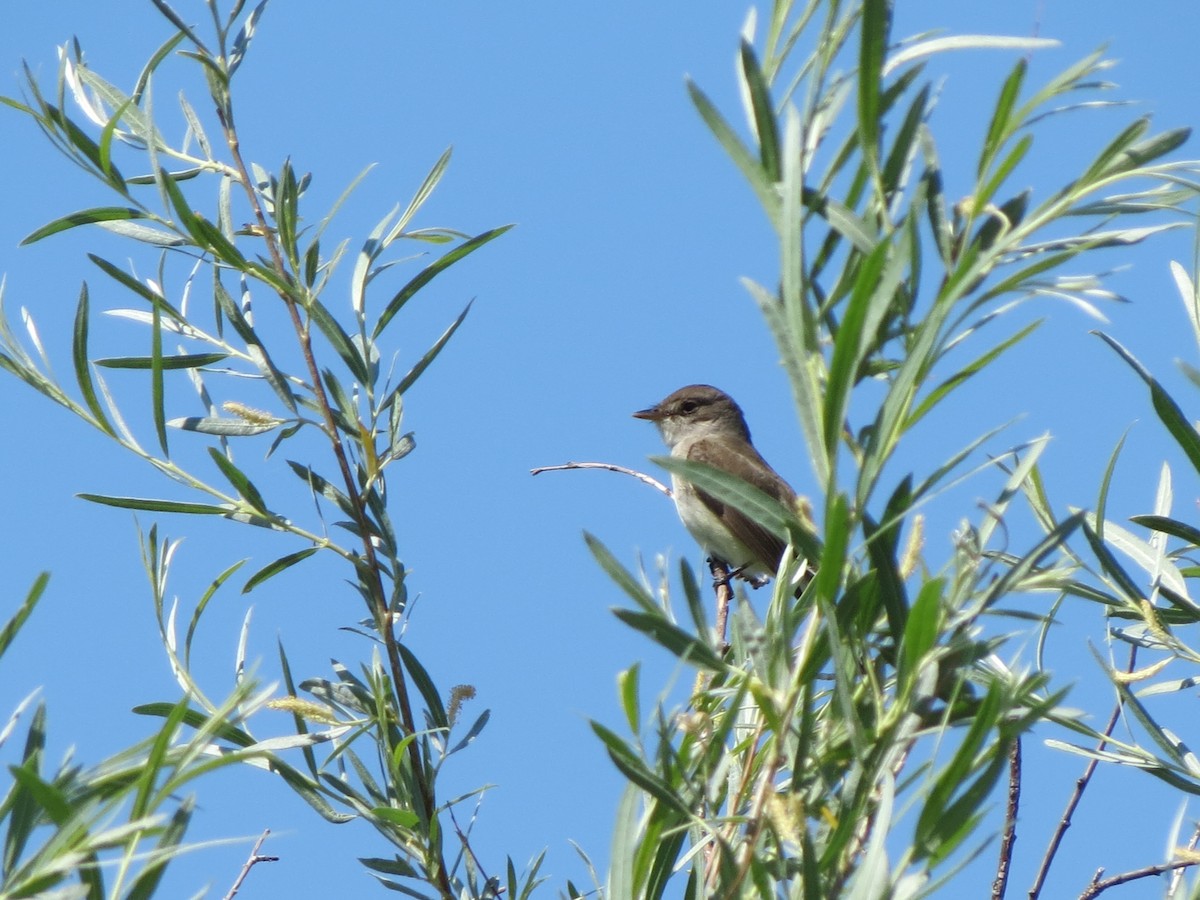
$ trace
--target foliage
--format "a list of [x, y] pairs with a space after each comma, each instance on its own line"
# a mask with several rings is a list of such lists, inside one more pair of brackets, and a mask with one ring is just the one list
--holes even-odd
[[[80, 290], [73, 337], [73, 367], [78, 399], [55, 379], [31, 317], [24, 315], [29, 351], [6, 321], [0, 334], [0, 365], [141, 458], [191, 494], [185, 499], [84, 494], [93, 502], [146, 513], [213, 516], [290, 535], [300, 546], [249, 575], [241, 589], [247, 592], [318, 553], [340, 557], [367, 613], [359, 627], [376, 648], [369, 663], [296, 682], [282, 646], [280, 661], [286, 696], [269, 704], [293, 714], [294, 735], [258, 739], [248, 719], [268, 698], [211, 701], [192, 675], [191, 641], [213, 595], [234, 577], [242, 563], [225, 568], [195, 604], [185, 636], [177, 634], [179, 612], [165, 587], [178, 543], [149, 532], [142, 547], [165, 647], [184, 697], [180, 703], [147, 704], [138, 711], [167, 720], [162, 733], [180, 755], [199, 744], [218, 760], [238, 760], [268, 768], [330, 822], [364, 819], [391, 845], [392, 855], [362, 859], [383, 885], [421, 897], [416, 881], [443, 896], [493, 896], [505, 879], [483, 873], [453, 813], [476, 792], [447, 801], [439, 796], [437, 777], [447, 758], [469, 745], [488, 722], [487, 711], [462, 728], [457, 721], [467, 688], [447, 696], [434, 685], [421, 661], [400, 640], [409, 609], [404, 565], [387, 505], [387, 471], [413, 451], [414, 439], [403, 427], [404, 397], [464, 321], [469, 305], [399, 379], [381, 365], [381, 341], [400, 313], [434, 278], [508, 230], [505, 226], [471, 236], [448, 228], [414, 227], [414, 218], [448, 169], [449, 150], [437, 160], [408, 204], [386, 215], [350, 259], [351, 316], [341, 317], [324, 297], [348, 243], [330, 246], [325, 235], [340, 202], [313, 228], [300, 211], [309, 179], [286, 160], [275, 174], [245, 162], [238, 135], [233, 85], [267, 4], [249, 9], [239, 0], [225, 13], [215, 0], [206, 3], [211, 20], [204, 33], [163, 0], [153, 5], [178, 30], [148, 61], [132, 90], [124, 92], [87, 67], [79, 43], [63, 49], [56, 84], [46, 91], [27, 68], [24, 102], [5, 97], [5, 104], [32, 118], [56, 149], [115, 193], [117, 203], [62, 215], [27, 236], [26, 244], [91, 223], [153, 249], [159, 257], [154, 278], [138, 278], [107, 258], [89, 256], [102, 275], [121, 286], [136, 306], [112, 312], [149, 332], [148, 355], [93, 358], [89, 342], [91, 311], [87, 283]], [[202, 70], [214, 115], [209, 123], [182, 94], [179, 105], [188, 130], [179, 146], [167, 140], [153, 110], [154, 76], [172, 54], [190, 60]], [[317, 435], [324, 462], [286, 460], [299, 488], [293, 497], [266, 496], [234, 455], [238, 438], [271, 433], [271, 453], [295, 445], [301, 433]], [[153, 437], [137, 437], [102, 373], [114, 369], [142, 372], [151, 401]], [[189, 378], [203, 407], [201, 415], [167, 418], [164, 387], [176, 372]], [[449, 248], [395, 286], [383, 287], [398, 261], [389, 257], [402, 244]], [[210, 474], [186, 469], [173, 449], [175, 430], [206, 437]], [[217, 407], [208, 384], [216, 378], [241, 398], [248, 380], [265, 386], [268, 412], [236, 399]], [[285, 313], [292, 342], [256, 326], [255, 305], [276, 304]], [[536, 883], [537, 860], [522, 880], [509, 864], [506, 886], [514, 897]], [[238, 676], [251, 693], [239, 650]], [[296, 766], [284, 760], [283, 751], [300, 754]], [[286, 358], [299, 359], [298, 371], [286, 371]], [[212, 304], [188, 303], [201, 292]], [[175, 738], [181, 724], [192, 736]], [[447, 834], [461, 849], [448, 851]]]
[[[1178, 217], [1132, 228], [1126, 218], [1175, 209], [1194, 192], [1179, 164], [1158, 162], [1187, 138], [1186, 130], [1152, 133], [1147, 119], [1135, 120], [1096, 151], [1092, 163], [1042, 199], [1010, 186], [1034, 143], [1034, 125], [1095, 84], [1104, 61], [1093, 54], [1038, 88], [1026, 86], [1027, 60], [1015, 63], [995, 102], [969, 195], [956, 203], [946, 197], [932, 117], [937, 96], [924, 68], [929, 58], [947, 50], [1037, 49], [1053, 42], [980, 36], [892, 41], [888, 3], [781, 2], [760, 22], [752, 13], [743, 32], [738, 75], [748, 132], [743, 135], [696, 84], [689, 87], [698, 111], [754, 193], [779, 241], [779, 287], [746, 280], [781, 353], [816, 480], [819, 529], [717, 470], [668, 458], [655, 460], [791, 539], [795, 558], [785, 563], [764, 615], [739, 602], [728, 647], [707, 620], [694, 574], [684, 565], [680, 574], [684, 619], [595, 542], [596, 557], [636, 604], [627, 620], [699, 673], [686, 709], [641, 715], [637, 667], [624, 673], [625, 707], [632, 740], [596, 727], [614, 762], [631, 781], [614, 838], [609, 897], [672, 897], [680, 880], [688, 897], [916, 897], [931, 893], [984, 846], [978, 828], [1004, 774], [1019, 778], [1018, 740], [1045, 720], [1088, 732], [1058, 705], [1064, 692], [1003, 658], [1007, 635], [982, 624], [1006, 597], [1067, 590], [1079, 563], [1063, 550], [1080, 531], [1093, 538], [1097, 522], [1081, 512], [1044, 520], [1045, 537], [1018, 555], [1007, 551], [1003, 520], [1022, 493], [1037, 497], [1043, 438], [999, 456], [1007, 479], [979, 522], [961, 531], [949, 564], [935, 572], [924, 558], [921, 512], [995, 434], [951, 436], [961, 447], [922, 448], [931, 470], [897, 473], [897, 452], [925, 417], [1038, 326], [1016, 326], [964, 359], [964, 354], [1013, 317], [1004, 315], [1032, 297], [1068, 297], [1083, 305], [1104, 296], [1100, 275], [1063, 274], [1066, 266], [1103, 248], [1131, 245], [1179, 224]], [[1195, 444], [1195, 431], [1179, 417], [1172, 432]], [[1093, 598], [1129, 612], [1135, 604], [1092, 594]]]
[[[738, 601], [727, 638], [711, 625], [698, 578], [684, 562], [675, 589], [650, 587], [593, 538], [592, 553], [633, 604], [617, 614], [696, 673], [685, 708], [646, 707], [638, 665], [619, 677], [627, 736], [596, 722], [593, 730], [629, 784], [616, 816], [610, 865], [596, 892], [606, 897], [916, 897], [932, 894], [987, 842], [979, 827], [1003, 776], [1018, 777], [1020, 736], [1045, 721], [1109, 743], [1076, 751], [1145, 769], [1183, 791], [1197, 788], [1192, 754], [1146, 711], [1144, 696], [1187, 686], [1163, 681], [1135, 694], [1128, 674], [1109, 672], [1152, 746], [1117, 745], [1061, 708], [1062, 690], [1006, 657], [1009, 635], [992, 624], [1004, 599], [1032, 593], [1094, 600], [1120, 624], [1113, 636], [1172, 658], [1195, 660], [1171, 629], [1197, 618], [1185, 582], [1197, 573], [1175, 560], [1200, 544], [1200, 534], [1170, 514], [1166, 481], [1143, 542], [1104, 518], [1105, 483], [1096, 512], [1052, 513], [1037, 469], [1045, 438], [1011, 449], [980, 468], [1003, 474], [993, 503], [957, 535], [951, 560], [938, 569], [924, 557], [922, 505], [935, 501], [997, 433], [944, 436], [957, 443], [925, 451], [927, 471], [902, 471], [898, 454], [929, 415], [1038, 326], [1009, 325], [1020, 303], [1063, 296], [1083, 305], [1108, 297], [1099, 274], [1066, 274], [1100, 249], [1132, 245], [1179, 224], [1175, 211], [1194, 192], [1181, 164], [1160, 161], [1188, 136], [1135, 120], [1096, 150], [1092, 162], [1043, 198], [1012, 186], [1044, 117], [1096, 105], [1073, 97], [1093, 89], [1105, 63], [1097, 53], [1032, 89], [1021, 59], [999, 88], [968, 195], [955, 203], [945, 195], [927, 61], [948, 50], [1037, 50], [1048, 41], [973, 36], [893, 41], [886, 0], [777, 0], [762, 21], [748, 17], [737, 61], [747, 129], [738, 129], [695, 84], [688, 87], [697, 110], [758, 200], [780, 246], [776, 287], [746, 279], [782, 358], [817, 485], [816, 516], [784, 507], [716, 469], [659, 461], [788, 539], [791, 546], [762, 615]], [[95, 224], [157, 255], [154, 277], [139, 277], [98, 254], [89, 259], [134, 305], [111, 311], [149, 338], [145, 355], [93, 356], [89, 286], [81, 287], [72, 337], [73, 388], [56, 379], [31, 316], [23, 312], [24, 337], [0, 317], [0, 366], [144, 460], [179, 488], [174, 497], [83, 496], [140, 514], [213, 517], [286, 535], [293, 549], [247, 576], [238, 562], [223, 568], [187, 613], [166, 589], [179, 544], [150, 527], [141, 540], [159, 628], [182, 698], [138, 708], [162, 726], [154, 737], [94, 769], [42, 774], [43, 713], [36, 714], [1, 815], [7, 817], [3, 891], [16, 897], [77, 879], [62, 896], [150, 896], [181, 843], [193, 800], [170, 801], [194, 777], [235, 762], [266, 769], [328, 821], [366, 820], [391, 848], [361, 861], [385, 888], [415, 897], [529, 897], [539, 884], [540, 856], [524, 871], [488, 872], [455, 812], [483, 789], [447, 800], [438, 788], [444, 763], [480, 735], [489, 714], [459, 722], [470, 689], [440, 690], [403, 638], [412, 612], [387, 490], [389, 469], [416, 446], [404, 423], [404, 398], [465, 320], [469, 305], [398, 379], [383, 364], [390, 325], [436, 277], [508, 229], [471, 234], [413, 224], [450, 162], [446, 151], [406, 205], [394, 208], [351, 256], [349, 314], [328, 299], [349, 245], [325, 239], [339, 202], [313, 227], [301, 210], [310, 179], [286, 160], [275, 173], [245, 162], [232, 90], [265, 8], [205, 1], [211, 22], [198, 29], [164, 0], [152, 1], [177, 32], [155, 52], [129, 92], [91, 71], [78, 44], [63, 49], [56, 82], [47, 90], [27, 69], [26, 98], [0, 101], [34, 121], [54, 146], [113, 193], [113, 203], [58, 216], [29, 235], [27, 243]], [[281, 645], [282, 699], [245, 675], [243, 629], [232, 696], [213, 700], [193, 673], [193, 638], [215, 595], [241, 578], [244, 593], [319, 554], [340, 560], [367, 613], [354, 629], [372, 643], [369, 661], [298, 681]], [[166, 140], [152, 98], [165, 60], [187, 59], [204, 74], [211, 117], [179, 96], [187, 133], [179, 145]], [[262, 434], [295, 479], [296, 495], [267, 495], [233, 448]], [[1198, 470], [1197, 434], [1159, 384], [1113, 338], [1106, 338], [1151, 388], [1153, 406]], [[104, 374], [116, 369], [142, 376], [150, 411], [147, 437], [136, 433]], [[1006, 547], [1004, 519], [1024, 496], [1045, 530], [1021, 553]], [[197, 416], [168, 417], [166, 386], [186, 376], [201, 401]], [[253, 717], [266, 705], [292, 713], [293, 733], [260, 737]], [[385, 289], [412, 244], [444, 253]], [[1112, 545], [1131, 553], [1152, 578], [1145, 592], [1117, 560]], [[114, 887], [101, 883], [101, 856], [120, 860]], [[1195, 286], [1178, 275], [1194, 314]], [[187, 440], [205, 442], [197, 466]], [[285, 329], [263, 327], [281, 311]], [[1167, 554], [1166, 535], [1186, 545]]]

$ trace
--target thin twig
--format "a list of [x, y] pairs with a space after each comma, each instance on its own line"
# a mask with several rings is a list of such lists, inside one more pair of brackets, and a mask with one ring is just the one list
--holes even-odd
[[246, 861], [233, 885], [225, 896], [223, 900], [232, 900], [238, 893], [242, 884], [255, 864], [262, 862], [276, 862], [280, 858], [276, 856], [260, 856], [259, 851], [271, 831], [267, 828], [254, 844], [249, 857]]
[[1133, 870], [1105, 879], [1100, 879], [1104, 869], [1098, 870], [1091, 883], [1079, 896], [1079, 900], [1092, 900], [1108, 888], [1118, 886], [1139, 879], [1163, 874], [1169, 871], [1178, 870], [1197, 865], [1195, 860], [1181, 859]]
[[570, 461], [561, 465], [537, 467], [530, 470], [530, 474], [535, 476], [543, 472], [576, 469], [602, 469], [632, 476], [658, 490], [669, 498], [673, 497], [671, 489], [651, 476], [636, 470], [614, 464], [598, 462], [578, 462]]
[[727, 645], [727, 625], [729, 610], [733, 597], [733, 591], [731, 585], [732, 574], [728, 564], [716, 557], [709, 557], [710, 573], [713, 579], [713, 584], [717, 607], [716, 612], [716, 630], [718, 650], [723, 650]]
[[1009, 768], [1009, 786], [1006, 809], [1005, 826], [1001, 842], [997, 873], [992, 886], [992, 900], [1001, 900], [1005, 896], [1014, 847], [1016, 840], [1016, 823], [1019, 807], [1022, 769], [1021, 754], [1021, 739], [1017, 736], [1010, 751]]
[[[1035, 900], [1039, 897], [1050, 867], [1083, 794], [1091, 779], [1099, 762], [1097, 758], [1091, 758], [1087, 764], [1083, 773], [1077, 781], [1048, 847], [1028, 895], [1029, 900]], [[1119, 696], [1097, 746], [1097, 751], [1103, 751], [1120, 717], [1123, 706]], [[1131, 646], [1129, 659], [1126, 671], [1131, 673], [1136, 663], [1136, 646]]]
[[[296, 299], [285, 290], [279, 290], [278, 294], [282, 300], [298, 340], [302, 356], [311, 380], [314, 399], [323, 419], [325, 431], [337, 463], [360, 535], [364, 552], [364, 582], [374, 606], [377, 628], [385, 648], [403, 730], [408, 737], [418, 733], [413, 713], [393, 622], [373, 541], [366, 504], [350, 466], [337, 421], [323, 384], [313, 348], [310, 331], [301, 318]], [[241, 183], [268, 250], [274, 272], [286, 283], [293, 283], [274, 232], [267, 224], [266, 217], [242, 155], [230, 97], [226, 96], [224, 104], [218, 102], [216, 112]], [[418, 740], [409, 740], [407, 751], [424, 819], [430, 823], [437, 815], [436, 801]], [[455, 894], [450, 883], [445, 861], [439, 849], [433, 849], [427, 861], [433, 883], [445, 900], [454, 900]]]

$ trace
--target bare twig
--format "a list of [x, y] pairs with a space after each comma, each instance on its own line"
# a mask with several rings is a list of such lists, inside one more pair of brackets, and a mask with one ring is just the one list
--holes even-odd
[[543, 472], [576, 469], [602, 469], [632, 476], [658, 490], [669, 498], [673, 497], [671, 489], [654, 478], [644, 473], [625, 467], [614, 464], [598, 462], [579, 462], [570, 461], [561, 465], [537, 467], [530, 470], [530, 474], [535, 476]]
[[[1039, 897], [1050, 867], [1065, 834], [1071, 823], [1072, 816], [1082, 798], [1083, 793], [1090, 781], [1099, 762], [1097, 758], [1091, 758], [1087, 764], [1083, 773], [1077, 781], [1061, 818], [1048, 846], [1028, 896], [1029, 900], [1035, 900]], [[1102, 752], [1120, 717], [1123, 706], [1119, 696], [1097, 746], [1097, 750]], [[1136, 646], [1131, 646], [1129, 660], [1125, 671], [1131, 672], [1136, 664]]]
[[1079, 900], [1092, 900], [1108, 888], [1118, 886], [1139, 879], [1163, 874], [1170, 871], [1178, 870], [1197, 865], [1196, 860], [1180, 859], [1164, 863], [1153, 865], [1119, 874], [1106, 879], [1100, 879], [1104, 869], [1098, 870], [1091, 883], [1079, 896]]
[[259, 854], [260, 849], [270, 833], [270, 829], [266, 829], [255, 843], [248, 858], [242, 868], [235, 882], [225, 896], [223, 900], [232, 900], [237, 894], [246, 877], [255, 864], [262, 862], [274, 862], [280, 859], [276, 856], [264, 856]]
[[992, 886], [992, 900], [1001, 900], [1005, 896], [1016, 837], [1016, 825], [1021, 789], [1021, 740], [1017, 736], [1010, 751], [1009, 768], [1009, 787], [1007, 800], [1004, 831], [1001, 842], [997, 873]]

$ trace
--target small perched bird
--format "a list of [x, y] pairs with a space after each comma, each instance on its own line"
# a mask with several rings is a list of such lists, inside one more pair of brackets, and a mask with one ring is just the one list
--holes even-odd
[[[755, 449], [741, 408], [729, 395], [710, 385], [690, 385], [677, 390], [656, 405], [633, 413], [634, 417], [655, 423], [673, 457], [705, 463], [734, 475], [793, 510], [797, 509], [797, 495]], [[776, 573], [786, 545], [779, 537], [734, 508], [672, 473], [673, 496], [680, 519], [705, 552], [753, 580]]]

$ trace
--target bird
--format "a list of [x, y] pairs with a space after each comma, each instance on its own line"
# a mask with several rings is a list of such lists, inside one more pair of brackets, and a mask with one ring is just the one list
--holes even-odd
[[[754, 446], [742, 409], [728, 394], [709, 384], [694, 384], [680, 388], [655, 405], [632, 413], [633, 417], [655, 423], [673, 458], [704, 463], [736, 476], [792, 510], [799, 512], [799, 498], [791, 486], [766, 462]], [[702, 490], [678, 474], [672, 473], [672, 494], [680, 520], [707, 555], [728, 565], [738, 575], [756, 584], [776, 574], [787, 545], [777, 535], [736, 508]]]

